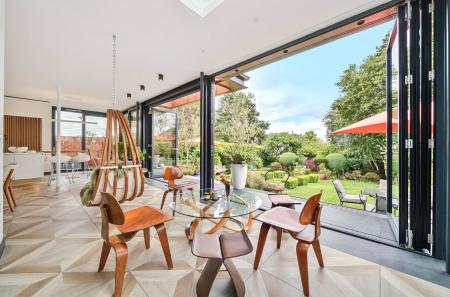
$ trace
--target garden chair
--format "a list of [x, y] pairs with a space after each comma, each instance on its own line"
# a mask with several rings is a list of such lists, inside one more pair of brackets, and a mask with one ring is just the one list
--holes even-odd
[[[253, 269], [258, 269], [261, 257], [268, 233], [269, 229], [273, 227], [283, 230], [287, 230], [290, 234], [297, 242], [296, 250], [298, 263], [303, 290], [305, 296], [310, 296], [309, 291], [308, 262], [307, 255], [309, 247], [312, 245], [319, 264], [322, 269], [324, 266], [319, 239], [321, 231], [320, 220], [322, 206], [319, 203], [323, 192], [321, 192], [309, 198], [300, 212], [284, 207], [275, 207], [259, 215], [256, 219], [262, 222], [257, 247]], [[277, 238], [277, 248], [281, 247], [281, 237]]]
[[[383, 208], [384, 206], [384, 211], [386, 211], [386, 207], [387, 191], [388, 183], [387, 185], [387, 180], [381, 179], [380, 178], [379, 185], [379, 189], [377, 194], [376, 195], [377, 200], [376, 201], [377, 205], [376, 206], [377, 212], [380, 207], [378, 207], [379, 201], [380, 199], [384, 199], [384, 203]], [[392, 207], [394, 211], [394, 216], [398, 210], [398, 199], [396, 198], [392, 198]]]
[[[167, 186], [168, 186], [163, 195], [160, 209], [163, 208], [166, 197], [169, 192], [173, 192], [173, 203], [176, 199], [176, 195], [178, 191], [182, 194], [183, 190], [188, 190], [192, 191], [197, 184], [194, 182], [175, 183], [177, 182], [175, 181], [183, 178], [183, 174], [180, 168], [173, 166], [165, 166], [164, 169], [163, 179], [168, 182]], [[173, 215], [175, 214], [173, 210]]]
[[357, 195], [347, 194], [340, 180], [334, 180], [333, 183], [334, 186], [340, 201], [340, 205], [343, 206], [344, 203], [362, 204], [364, 208], [364, 210], [366, 210], [367, 196], [362, 194], [362, 193]]
[[[122, 293], [123, 284], [128, 254], [127, 242], [131, 240], [137, 233], [142, 230], [144, 235], [144, 240], [146, 249], [150, 249], [150, 227], [155, 227], [160, 241], [169, 270], [173, 268], [173, 264], [166, 230], [165, 226], [165, 222], [172, 220], [173, 217], [157, 209], [147, 206], [142, 206], [126, 212], [123, 212], [116, 198], [111, 194], [102, 192], [100, 209], [102, 218], [102, 222], [101, 235], [104, 240], [98, 270], [100, 273], [104, 268], [112, 246], [116, 254], [115, 287], [114, 297], [120, 297]], [[114, 224], [120, 233], [118, 234], [110, 235], [109, 224]]]

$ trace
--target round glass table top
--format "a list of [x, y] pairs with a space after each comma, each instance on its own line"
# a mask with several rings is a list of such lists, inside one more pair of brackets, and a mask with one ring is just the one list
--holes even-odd
[[181, 194], [177, 193], [175, 202], [169, 203], [169, 207], [176, 212], [188, 216], [200, 218], [228, 218], [242, 216], [252, 213], [261, 207], [262, 203], [261, 198], [250, 192], [245, 190], [239, 190], [231, 189], [230, 194], [227, 198], [225, 190], [201, 190], [185, 191]]

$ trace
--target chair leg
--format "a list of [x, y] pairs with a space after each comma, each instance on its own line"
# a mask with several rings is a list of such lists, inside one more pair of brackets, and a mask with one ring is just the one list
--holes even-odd
[[321, 251], [320, 243], [318, 239], [312, 243], [313, 248], [317, 259], [320, 267], [324, 267], [323, 259]]
[[155, 228], [158, 234], [161, 244], [166, 261], [169, 269], [173, 269], [173, 264], [170, 249], [169, 243], [165, 226], [164, 224], [160, 224], [155, 226]]
[[283, 229], [281, 228], [275, 227], [277, 234], [277, 249], [280, 249], [281, 245], [282, 236], [283, 232]]
[[148, 228], [144, 228], [143, 230], [144, 236], [144, 240], [146, 249], [149, 249], [150, 247], [150, 229]]
[[[174, 189], [173, 192], [173, 201], [175, 204], [176, 200], [176, 195], [178, 191], [179, 190]], [[176, 211], [172, 210], [172, 216], [175, 216], [175, 212]]]
[[309, 285], [308, 266], [307, 255], [308, 249], [310, 245], [306, 243], [298, 242], [296, 247], [297, 259], [300, 273], [301, 283], [302, 281], [303, 292], [305, 296], [309, 297]]
[[10, 186], [9, 185], [8, 190], [10, 194], [11, 199], [15, 207], [17, 207], [17, 204], [16, 204], [14, 196], [12, 191], [12, 187]]
[[258, 269], [260, 262], [261, 257], [265, 244], [269, 229], [270, 229], [270, 225], [268, 224], [263, 223], [261, 226], [258, 242], [255, 258], [253, 268], [254, 270]]
[[114, 246], [114, 247], [116, 254], [116, 261], [115, 282], [115, 290], [114, 297], [121, 297], [122, 293], [124, 279], [128, 254], [128, 249], [126, 244], [124, 243], [120, 243]]
[[171, 190], [166, 190], [163, 194], [161, 205], [160, 209], [163, 209], [164, 203], [167, 195], [170, 191]]
[[14, 205], [12, 201], [11, 200], [11, 199], [8, 189], [6, 189], [5, 188], [4, 193], [6, 199], [11, 212], [14, 212]]
[[103, 243], [100, 260], [99, 263], [98, 272], [104, 271], [103, 270], [104, 268], [109, 254], [111, 249], [111, 247], [108, 243], [104, 241]]

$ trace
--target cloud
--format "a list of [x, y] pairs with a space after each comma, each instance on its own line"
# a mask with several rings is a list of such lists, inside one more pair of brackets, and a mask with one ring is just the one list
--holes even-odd
[[278, 121], [272, 122], [268, 132], [274, 133], [279, 132], [292, 132], [298, 134], [303, 134], [309, 131], [314, 131], [318, 136], [321, 140], [326, 140], [326, 133], [327, 129], [323, 124], [321, 119], [313, 119], [299, 122], [293, 121]]
[[255, 101], [257, 109], [260, 113], [260, 118], [271, 123], [269, 132], [280, 132], [285, 131], [289, 132], [302, 133], [309, 131], [313, 131], [317, 133], [320, 138], [325, 139], [326, 131], [326, 127], [323, 125], [322, 120], [336, 96], [333, 91], [320, 89], [315, 89], [296, 85], [291, 81], [283, 81], [277, 84], [271, 83], [265, 83], [268, 78], [254, 76], [248, 83], [248, 87], [247, 91], [255, 94]]

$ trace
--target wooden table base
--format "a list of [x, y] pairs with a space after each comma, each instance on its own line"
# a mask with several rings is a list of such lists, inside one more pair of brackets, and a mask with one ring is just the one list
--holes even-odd
[[[235, 218], [226, 216], [221, 218], [217, 220], [209, 218], [204, 218], [206, 219], [214, 224], [212, 228], [205, 232], [205, 233], [209, 234], [213, 234], [223, 228], [227, 229], [231, 231], [238, 232], [243, 229], [248, 231], [252, 227], [254, 222], [255, 215], [253, 212], [249, 214], [249, 217], [245, 225], [241, 222]], [[192, 240], [197, 228], [201, 222], [201, 218], [196, 218], [185, 227], [185, 231], [186, 237], [190, 240]], [[230, 221], [234, 223], [240, 227], [238, 228], [234, 228], [226, 225]]]

